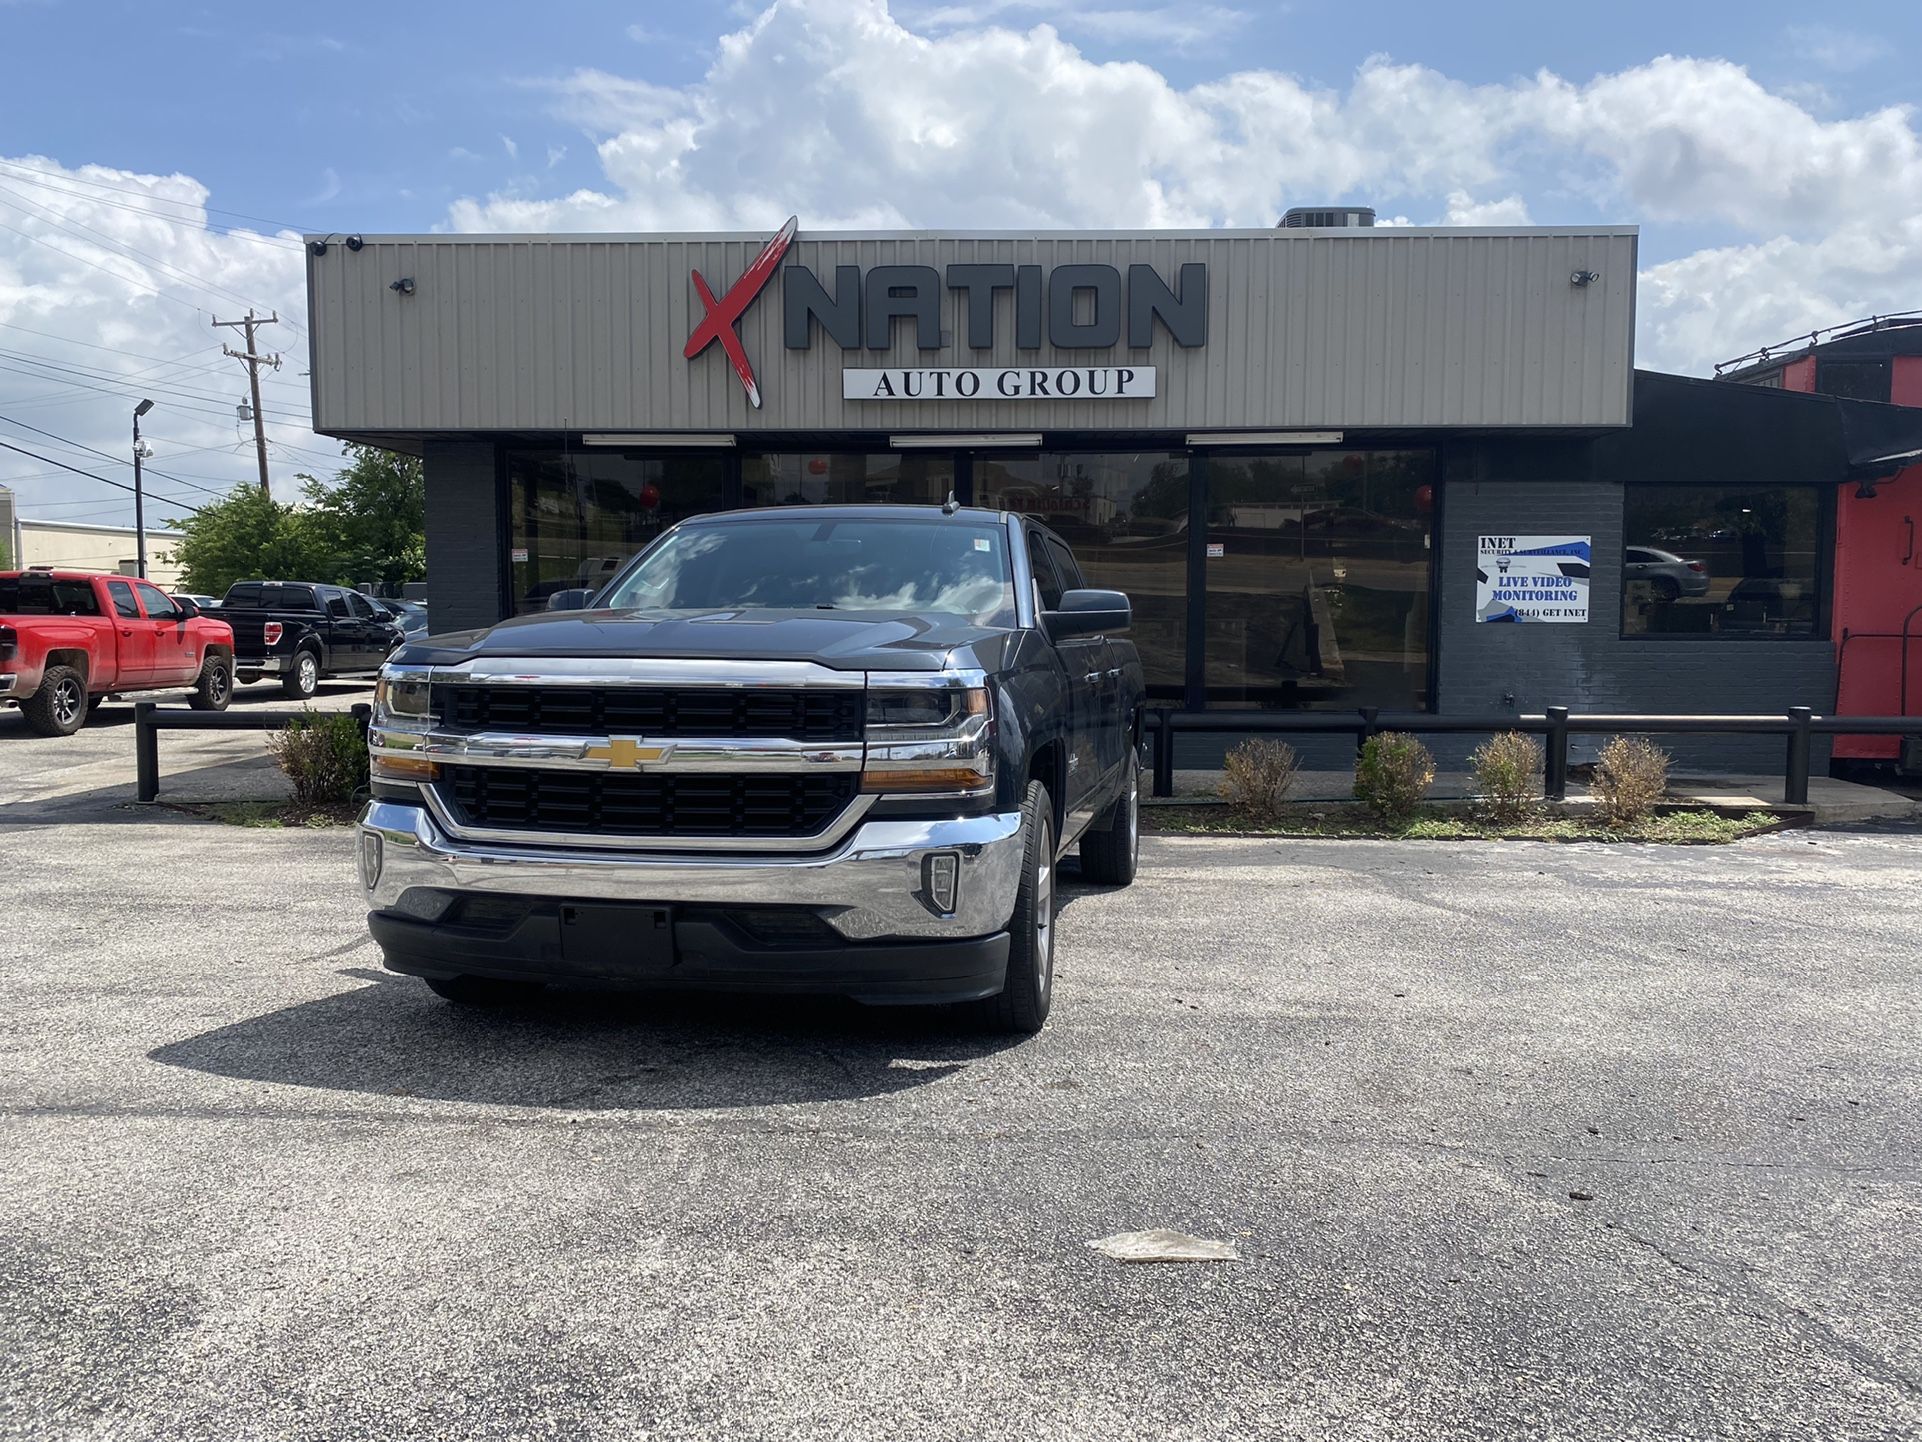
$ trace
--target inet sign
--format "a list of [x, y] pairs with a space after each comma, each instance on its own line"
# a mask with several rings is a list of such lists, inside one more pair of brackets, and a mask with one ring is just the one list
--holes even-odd
[[1585, 623], [1589, 618], [1591, 538], [1587, 536], [1482, 536], [1478, 537], [1476, 622]]

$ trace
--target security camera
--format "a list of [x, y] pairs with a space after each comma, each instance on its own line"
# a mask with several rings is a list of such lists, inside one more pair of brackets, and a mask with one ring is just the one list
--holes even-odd
[[364, 240], [359, 234], [353, 234], [346, 237], [345, 242], [348, 249], [353, 252], [358, 252], [363, 248]]
[[1601, 279], [1600, 273], [1592, 270], [1576, 270], [1570, 274], [1570, 285], [1580, 288], [1585, 287]]
[[309, 243], [309, 252], [312, 256], [319, 257], [324, 256], [329, 248], [328, 242], [324, 240], [315, 240]]
[[404, 296], [414, 295], [416, 288], [415, 280], [411, 277], [403, 277], [390, 283], [390, 289]]

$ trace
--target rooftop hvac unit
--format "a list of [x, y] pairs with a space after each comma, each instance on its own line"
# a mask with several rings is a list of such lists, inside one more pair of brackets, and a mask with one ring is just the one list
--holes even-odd
[[1286, 211], [1277, 228], [1291, 229], [1356, 228], [1374, 227], [1377, 213], [1371, 208], [1363, 206], [1320, 207], [1293, 207]]

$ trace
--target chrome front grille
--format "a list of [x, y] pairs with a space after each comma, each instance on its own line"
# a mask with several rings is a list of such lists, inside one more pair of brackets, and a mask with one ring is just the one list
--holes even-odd
[[813, 743], [860, 742], [863, 734], [864, 697], [860, 688], [714, 687], [436, 684], [433, 688], [434, 708], [444, 729], [460, 732], [510, 731], [560, 736], [640, 735], [653, 739], [788, 739]]

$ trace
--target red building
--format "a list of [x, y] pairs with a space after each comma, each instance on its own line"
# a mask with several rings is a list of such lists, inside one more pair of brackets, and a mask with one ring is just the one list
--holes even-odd
[[[1890, 478], [1837, 488], [1833, 520], [1834, 555], [1831, 624], [1837, 659], [1836, 715], [1922, 715], [1922, 512], [1922, 457], [1898, 452], [1890, 457]], [[1895, 317], [1879, 317], [1811, 335], [1717, 366], [1719, 378], [1781, 389], [1922, 408], [1922, 311]], [[1837, 760], [1922, 762], [1922, 756], [1901, 757], [1901, 737], [1838, 737], [1833, 753]]]

